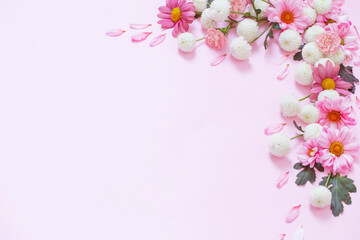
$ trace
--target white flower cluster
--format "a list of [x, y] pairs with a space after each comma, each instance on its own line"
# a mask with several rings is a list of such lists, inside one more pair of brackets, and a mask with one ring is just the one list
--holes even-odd
[[302, 39], [299, 33], [293, 30], [289, 29], [284, 31], [280, 34], [278, 41], [281, 48], [282, 49], [287, 52], [293, 52], [297, 50], [298, 50], [302, 43]]
[[330, 191], [327, 187], [322, 186], [318, 186], [318, 187], [313, 188], [310, 192], [309, 196], [311, 205], [318, 208], [323, 208], [329, 206], [331, 202], [332, 196], [331, 192]]
[[289, 153], [291, 149], [291, 142], [290, 138], [285, 135], [281, 133], [276, 133], [270, 137], [269, 147], [270, 153], [274, 156], [279, 157], [283, 157]]
[[186, 32], [181, 34], [177, 37], [178, 47], [181, 51], [186, 52], [191, 52], [195, 49], [196, 45], [196, 40], [193, 34], [189, 33], [190, 32]]
[[210, 10], [212, 15], [212, 19], [217, 22], [222, 22], [226, 20], [229, 17], [230, 13], [231, 4], [230, 3], [228, 0], [215, 0], [211, 3], [210, 8]]
[[230, 45], [230, 51], [232, 56], [236, 59], [241, 60], [245, 60], [249, 58], [251, 54], [252, 48], [251, 46], [246, 39], [242, 36], [241, 36], [232, 40], [231, 44]]
[[[262, 0], [254, 0], [253, 2], [256, 9], [259, 9], [261, 11], [258, 15], [259, 18], [265, 18], [266, 16], [266, 10], [268, 9], [269, 5], [269, 4]], [[256, 14], [255, 10], [253, 6], [250, 6], [250, 7], [249, 11], [252, 16], [256, 16]]]

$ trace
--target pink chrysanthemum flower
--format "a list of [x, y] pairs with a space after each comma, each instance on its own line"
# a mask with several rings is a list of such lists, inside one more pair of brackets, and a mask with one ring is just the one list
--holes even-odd
[[301, 8], [302, 0], [279, 0], [277, 1], [273, 1], [273, 5], [268, 8], [266, 13], [268, 18], [271, 22], [276, 22], [280, 24], [280, 26], [283, 30], [287, 29], [291, 29], [295, 31], [302, 32], [306, 29], [308, 25], [310, 20], [305, 16], [303, 12], [303, 8]]
[[344, 53], [346, 57], [344, 63], [342, 64], [346, 65], [350, 65], [352, 62], [356, 61], [355, 62], [359, 61], [359, 57], [357, 51], [358, 49], [359, 51], [359, 45], [358, 38], [352, 26], [350, 21], [345, 21], [345, 22], [330, 24], [325, 27], [325, 29], [330, 31], [335, 32], [340, 36], [341, 42], [340, 46]]
[[320, 111], [320, 116], [319, 123], [324, 126], [339, 128], [339, 129], [345, 126], [347, 127], [356, 125], [356, 120], [350, 104], [346, 102], [343, 97], [336, 98], [332, 100], [326, 98], [322, 101], [317, 101], [316, 106]]
[[304, 166], [308, 166], [308, 165], [312, 168], [314, 167], [315, 163], [319, 161], [320, 159], [320, 150], [319, 145], [316, 139], [312, 139], [302, 144], [300, 148], [299, 147], [298, 157], [297, 157], [300, 163]]
[[350, 171], [354, 160], [353, 157], [359, 154], [360, 147], [355, 140], [354, 142], [355, 132], [346, 127], [344, 127], [340, 129], [328, 129], [322, 133], [318, 141], [321, 149], [321, 157], [320, 162], [323, 167], [331, 171], [335, 174], [339, 173], [345, 176]]
[[187, 32], [189, 28], [189, 24], [194, 21], [195, 12], [195, 8], [192, 2], [187, 2], [184, 0], [166, 0], [166, 6], [159, 7], [160, 12], [157, 16], [162, 19], [158, 21], [163, 29], [167, 29], [174, 28], [172, 34], [175, 38], [179, 32]]
[[313, 72], [313, 76], [314, 80], [311, 91], [312, 94], [310, 100], [316, 100], [320, 92], [324, 90], [336, 90], [338, 93], [346, 96], [350, 94], [349, 90], [352, 86], [350, 83], [346, 82], [338, 75], [341, 66], [334, 66], [331, 61], [327, 61], [325, 65], [319, 64], [318, 67], [313, 66], [312, 68]]

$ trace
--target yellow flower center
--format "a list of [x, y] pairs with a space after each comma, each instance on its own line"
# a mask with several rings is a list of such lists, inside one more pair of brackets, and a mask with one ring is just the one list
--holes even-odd
[[336, 86], [336, 85], [334, 80], [330, 78], [327, 78], [323, 80], [321, 85], [324, 91], [325, 90], [334, 90]]
[[310, 149], [308, 153], [308, 154], [311, 158], [314, 151], [311, 149]]
[[179, 7], [177, 7], [173, 9], [171, 13], [171, 17], [172, 21], [176, 23], [177, 22], [180, 20], [181, 16], [181, 11]]
[[333, 122], [339, 122], [341, 120], [341, 116], [339, 112], [336, 111], [332, 111], [328, 113], [328, 119]]
[[345, 43], [344, 44], [344, 39], [341, 39], [341, 43], [340, 43], [343, 47]]
[[287, 24], [290, 24], [294, 22], [294, 16], [292, 12], [288, 11], [284, 11], [283, 13], [282, 11], [281, 17], [281, 21]]
[[334, 142], [330, 147], [330, 152], [335, 155], [338, 156], [342, 155], [344, 151], [343, 145], [342, 144], [338, 142]]
[[331, 19], [329, 19], [325, 24], [327, 25], [332, 23], [336, 23], [336, 21]]

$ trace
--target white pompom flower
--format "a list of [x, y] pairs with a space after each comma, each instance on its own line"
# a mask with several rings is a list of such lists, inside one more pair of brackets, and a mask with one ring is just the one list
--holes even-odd
[[332, 8], [333, 2], [332, 0], [313, 0], [312, 5], [312, 6], [318, 14], [324, 15], [330, 12]]
[[302, 50], [302, 56], [304, 60], [308, 63], [312, 65], [317, 61], [322, 58], [323, 58], [323, 55], [321, 51], [315, 42], [306, 43]]
[[316, 22], [317, 15], [315, 10], [309, 6], [305, 7], [304, 7], [303, 11], [304, 15], [308, 18], [310, 22], [309, 21], [309, 26], [310, 26]]
[[320, 113], [319, 109], [310, 104], [303, 106], [301, 109], [299, 116], [305, 123], [309, 124], [313, 123], [317, 123], [318, 122], [320, 117]]
[[307, 86], [311, 85], [313, 82], [313, 75], [312, 66], [305, 62], [300, 62], [296, 67], [294, 72], [295, 76], [295, 79], [300, 85]]
[[248, 43], [244, 37], [240, 36], [240, 37], [233, 39], [230, 45], [230, 49], [231, 55], [235, 58], [239, 60], [245, 60], [249, 58], [251, 54], [252, 48], [249, 43]]
[[206, 0], [193, 0], [193, 3], [196, 11], [199, 12], [203, 12], [207, 7], [208, 1]]
[[321, 135], [323, 131], [323, 127], [319, 124], [317, 123], [313, 123], [308, 125], [304, 128], [304, 134], [303, 136], [306, 141], [313, 139], [318, 139]]
[[315, 41], [317, 36], [326, 31], [323, 27], [316, 25], [315, 25], [308, 28], [305, 33], [304, 38], [307, 43]]
[[209, 9], [207, 9], [203, 11], [201, 16], [200, 21], [201, 24], [204, 29], [214, 29], [216, 26], [216, 22], [213, 20], [212, 15], [212, 11]]
[[230, 3], [228, 0], [215, 0], [211, 3], [210, 8], [211, 12], [212, 10], [212, 19], [218, 22], [222, 22], [226, 20], [229, 17], [230, 13], [231, 4]]
[[326, 97], [331, 100], [335, 99], [340, 97], [339, 93], [335, 90], [331, 90], [332, 89], [328, 90], [324, 90], [319, 93], [318, 97], [318, 101], [323, 101], [325, 98]]
[[336, 65], [341, 65], [345, 59], [346, 57], [343, 50], [341, 49], [339, 49], [339, 51], [333, 54], [330, 54], [326, 56], [333, 61]]
[[318, 67], [320, 65], [326, 66], [326, 64], [329, 60], [333, 65], [334, 67], [335, 65], [335, 64], [331, 59], [327, 58], [323, 58], [319, 59], [319, 60], [315, 62], [314, 66]]
[[332, 194], [328, 188], [324, 186], [317, 186], [311, 190], [309, 196], [311, 205], [318, 208], [323, 208], [329, 206], [331, 202], [332, 196]]
[[193, 34], [189, 33], [190, 32], [186, 32], [181, 34], [180, 34], [177, 39], [179, 49], [184, 52], [190, 52], [194, 51], [194, 50], [196, 46], [196, 40]]
[[284, 117], [293, 117], [297, 115], [300, 111], [301, 109], [299, 100], [298, 100], [294, 94], [288, 93], [289, 94], [285, 94], [280, 97], [280, 108], [282, 113]]
[[269, 146], [270, 153], [274, 156], [279, 157], [283, 157], [289, 153], [291, 149], [291, 141], [289, 137], [282, 133], [276, 133], [270, 137]]
[[293, 30], [289, 29], [287, 30], [286, 30], [280, 34], [278, 41], [281, 48], [282, 49], [287, 52], [293, 52], [297, 50], [298, 50], [302, 43], [302, 39], [299, 33]]
[[238, 36], [242, 36], [249, 42], [253, 41], [258, 35], [259, 33], [259, 28], [258, 24], [255, 20], [247, 18], [238, 23], [237, 30], [237, 32]]
[[[266, 12], [269, 6], [269, 4], [262, 0], [255, 0], [254, 3], [255, 8], [261, 10], [261, 13], [257, 16], [260, 18], [265, 18], [266, 16]], [[249, 11], [252, 16], [256, 16], [256, 13], [252, 5], [250, 5]]]

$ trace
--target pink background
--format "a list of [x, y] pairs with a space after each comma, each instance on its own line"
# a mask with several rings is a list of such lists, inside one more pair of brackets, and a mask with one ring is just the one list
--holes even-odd
[[[359, 218], [360, 204], [360, 193], [352, 194], [353, 206], [345, 206], [345, 214], [335, 220], [328, 209], [319, 210], [310, 208], [307, 197], [310, 186], [299, 188], [294, 183], [296, 172], [291, 169], [296, 160], [296, 146], [287, 159], [270, 158], [267, 147], [268, 138], [263, 134], [263, 129], [270, 124], [284, 121], [279, 113], [278, 98], [280, 94], [293, 91], [300, 97], [307, 95], [308, 90], [295, 84], [291, 73], [282, 83], [275, 78], [279, 68], [275, 63], [279, 55], [278, 46], [273, 41], [269, 50], [265, 52], [260, 41], [249, 62], [239, 62], [229, 58], [218, 67], [210, 67], [209, 62], [225, 51], [217, 52], [202, 45], [192, 54], [180, 54], [169, 31], [167, 40], [155, 48], [150, 48], [147, 42], [132, 44], [129, 37], [137, 31], [129, 31], [119, 38], [109, 38], [103, 34], [114, 26], [128, 29], [130, 23], [156, 23], [157, 8], [165, 1], [81, 0], [48, 1], [44, 0], [1, 0], [0, 9], [0, 240], [120, 240], [196, 240], [279, 239], [279, 234], [287, 232], [289, 240], [300, 225], [304, 226], [307, 240], [360, 240], [360, 231], [355, 225]], [[345, 8], [356, 25], [360, 24], [359, 3], [354, 0], [348, 0]], [[291, 206], [303, 204], [300, 217], [292, 224], [285, 224], [286, 215]], [[291, 170], [289, 183], [281, 190], [275, 188], [277, 176]], [[360, 165], [357, 161], [352, 175], [360, 189]], [[196, 22], [191, 29], [199, 38], [204, 36]], [[290, 136], [297, 134], [291, 124], [284, 130]], [[155, 24], [151, 29], [156, 37], [162, 30]]]

